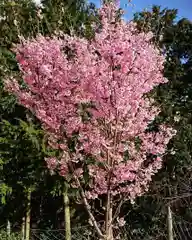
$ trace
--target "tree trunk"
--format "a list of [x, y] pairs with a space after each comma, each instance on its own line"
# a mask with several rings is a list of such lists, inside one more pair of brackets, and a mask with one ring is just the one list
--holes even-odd
[[64, 215], [65, 221], [65, 239], [67, 240], [71, 240], [71, 226], [70, 211], [69, 201], [68, 192], [66, 188], [63, 195], [64, 203], [64, 213], [65, 217]]
[[168, 215], [167, 219], [168, 223], [168, 240], [173, 240], [173, 231], [172, 218], [172, 214], [170, 206], [168, 206]]
[[30, 219], [31, 221], [30, 217], [31, 219], [30, 213], [31, 215], [31, 191], [32, 190], [28, 189], [27, 196], [27, 202], [26, 213], [26, 217], [25, 221], [26, 219], [25, 226], [25, 240], [29, 240], [30, 238]]
[[11, 224], [8, 218], [7, 223], [7, 239], [10, 239], [11, 231]]
[[107, 195], [106, 211], [106, 215], [105, 228], [105, 240], [112, 240], [114, 239], [113, 236], [112, 219], [113, 215], [112, 208], [112, 200], [110, 192], [110, 190]]
[[22, 220], [21, 232], [22, 240], [25, 240], [25, 217], [23, 217]]

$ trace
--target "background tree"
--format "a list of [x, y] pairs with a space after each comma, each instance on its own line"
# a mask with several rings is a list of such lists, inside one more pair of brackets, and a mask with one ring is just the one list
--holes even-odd
[[[1, 127], [0, 129], [1, 143], [1, 179], [0, 192], [4, 206], [2, 206], [3, 214], [6, 218], [10, 218], [16, 222], [21, 223], [21, 216], [24, 212], [27, 195], [24, 190], [29, 193], [33, 188], [32, 200], [35, 201], [35, 197], [37, 192], [42, 195], [42, 198], [46, 198], [45, 194], [49, 188], [45, 188], [44, 184], [47, 180], [49, 174], [45, 171], [43, 158], [45, 151], [42, 146], [43, 138], [43, 133], [36, 119], [31, 115], [23, 108], [17, 105], [14, 97], [6, 93], [3, 88], [3, 80], [8, 76], [12, 76], [19, 77], [18, 67], [11, 49], [14, 43], [18, 43], [22, 37], [30, 37], [35, 36], [40, 33], [45, 35], [52, 34], [61, 30], [65, 32], [76, 31], [78, 30], [77, 34], [90, 36], [90, 25], [94, 18], [95, 10], [94, 5], [89, 6], [82, 1], [65, 2], [57, 1], [44, 1], [39, 7], [32, 1], [28, 0], [14, 1], [1, 1], [0, 3], [0, 13], [1, 17], [0, 24], [0, 110]], [[32, 208], [35, 208], [32, 201]], [[44, 188], [44, 192], [40, 191]], [[18, 194], [19, 191], [23, 194]], [[63, 206], [63, 201], [60, 202]], [[42, 222], [37, 223], [42, 225]]]

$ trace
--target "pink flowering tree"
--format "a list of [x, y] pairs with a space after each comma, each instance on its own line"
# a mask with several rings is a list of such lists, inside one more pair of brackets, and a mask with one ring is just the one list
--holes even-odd
[[[54, 36], [50, 38], [39, 36], [35, 39], [25, 40], [14, 48], [25, 86], [15, 79], [6, 80], [6, 88], [17, 96], [19, 103], [32, 111], [42, 123], [42, 125], [49, 137], [48, 142], [52, 148], [59, 149], [61, 153], [60, 157], [46, 159], [49, 169], [53, 171], [57, 169], [64, 178], [72, 173], [72, 186], [80, 189], [83, 202], [88, 212], [92, 223], [95, 227], [99, 236], [109, 240], [113, 239], [112, 228], [118, 214], [119, 206], [114, 205], [114, 199], [120, 202], [127, 200], [133, 201], [137, 197], [142, 195], [147, 191], [153, 175], [162, 167], [162, 159], [169, 141], [175, 133], [173, 129], [166, 126], [160, 126], [158, 131], [154, 132], [148, 130], [149, 124], [153, 121], [160, 111], [148, 94], [154, 87], [168, 81], [163, 76], [163, 68], [164, 58], [159, 51], [151, 42], [152, 34], [138, 33], [134, 22], [127, 23], [117, 17], [117, 8], [115, 4], [111, 3], [105, 5], [100, 9], [101, 27], [96, 30], [94, 39], [88, 40], [73, 36], [64, 35], [59, 38]], [[106, 211], [105, 228], [103, 232], [98, 226], [93, 215], [90, 210], [89, 201], [100, 197], [106, 196]], [[85, 188], [81, 183], [86, 169], [89, 176], [89, 181]], [[93, 159], [92, 163], [88, 163], [87, 158]]]

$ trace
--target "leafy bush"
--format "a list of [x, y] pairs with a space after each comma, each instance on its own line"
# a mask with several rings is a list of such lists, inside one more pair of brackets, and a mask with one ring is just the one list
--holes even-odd
[[0, 240], [21, 240], [22, 239], [20, 233], [11, 233], [11, 234], [8, 238], [6, 231], [4, 230], [0, 230]]

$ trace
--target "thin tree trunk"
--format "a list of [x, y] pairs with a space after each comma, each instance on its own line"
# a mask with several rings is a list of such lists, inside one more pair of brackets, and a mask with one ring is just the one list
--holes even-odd
[[112, 201], [110, 191], [108, 191], [107, 198], [106, 209], [106, 213], [105, 228], [105, 240], [113, 240], [113, 235], [112, 220], [112, 213], [113, 215], [112, 208]]
[[172, 214], [170, 206], [168, 206], [168, 214], [167, 218], [168, 226], [168, 240], [173, 240], [173, 229], [172, 218]]
[[21, 232], [22, 240], [25, 240], [25, 217], [23, 217], [22, 220]]
[[113, 237], [113, 231], [112, 222], [113, 214], [112, 203], [110, 204], [109, 215], [109, 239], [111, 240], [115, 239]]
[[7, 239], [10, 239], [11, 231], [11, 224], [8, 218], [7, 223]]
[[64, 215], [65, 219], [65, 239], [67, 240], [71, 240], [71, 226], [70, 211], [69, 200], [67, 188], [64, 192], [63, 196], [64, 202], [64, 209], [65, 217]]
[[25, 226], [25, 240], [29, 240], [30, 238], [30, 225], [31, 215], [30, 217], [31, 213], [31, 191], [32, 190], [28, 189], [27, 196], [27, 202], [26, 213], [26, 217], [25, 221], [26, 219]]

